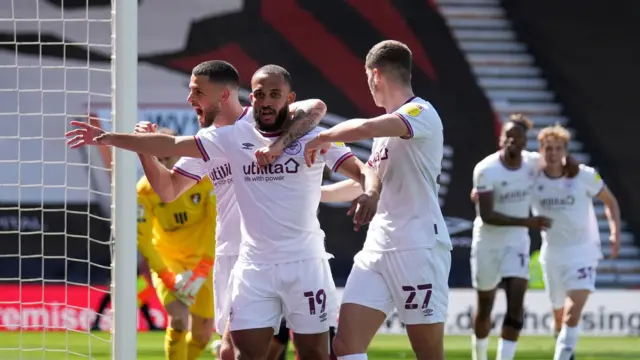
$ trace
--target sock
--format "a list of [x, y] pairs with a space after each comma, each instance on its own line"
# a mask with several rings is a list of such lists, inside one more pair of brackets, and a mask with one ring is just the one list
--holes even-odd
[[166, 360], [187, 360], [187, 352], [186, 331], [181, 331], [175, 330], [171, 328], [167, 328], [165, 338], [165, 356]]
[[499, 338], [497, 360], [513, 360], [515, 355], [516, 349], [516, 342]]
[[564, 324], [557, 339], [554, 357], [554, 360], [570, 360], [572, 357], [576, 346], [578, 341], [579, 331], [579, 327], [570, 327]]
[[472, 335], [472, 360], [487, 360], [487, 351], [489, 340], [489, 338], [478, 339], [475, 335]]
[[191, 332], [190, 332], [186, 335], [187, 349], [187, 360], [194, 360], [198, 358], [202, 353], [206, 347], [207, 344], [202, 344], [195, 340], [193, 337]]
[[337, 359], [340, 360], [368, 360], [367, 355], [366, 353], [362, 353], [360, 354], [351, 354], [343, 356], [338, 356]]

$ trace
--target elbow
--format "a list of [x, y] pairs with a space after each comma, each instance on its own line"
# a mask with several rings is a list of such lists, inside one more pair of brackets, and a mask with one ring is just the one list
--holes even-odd
[[167, 191], [163, 191], [159, 193], [158, 194], [158, 195], [163, 203], [170, 203], [176, 200], [178, 198], [177, 197], [174, 193]]
[[320, 115], [320, 117], [322, 117], [326, 114], [327, 110], [327, 106], [322, 100], [318, 99], [313, 99], [312, 102], [312, 106]]

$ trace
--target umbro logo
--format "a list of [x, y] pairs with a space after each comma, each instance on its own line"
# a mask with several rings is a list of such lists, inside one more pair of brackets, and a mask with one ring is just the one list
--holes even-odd
[[245, 150], [252, 150], [252, 148], [256, 145], [249, 143], [242, 143], [241, 146], [242, 144], [242, 149]]

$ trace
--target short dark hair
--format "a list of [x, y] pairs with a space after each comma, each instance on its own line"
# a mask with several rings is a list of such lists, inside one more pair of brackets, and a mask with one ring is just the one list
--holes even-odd
[[389, 72], [396, 76], [398, 80], [405, 84], [409, 84], [411, 80], [412, 62], [412, 53], [408, 46], [401, 42], [393, 40], [386, 40], [374, 45], [368, 53], [366, 57], [365, 65], [367, 69], [378, 68], [384, 72]]
[[508, 121], [520, 126], [522, 126], [526, 131], [531, 130], [533, 126], [533, 122], [525, 115], [521, 113], [514, 113], [509, 116]]
[[277, 75], [281, 75], [286, 83], [291, 87], [292, 85], [292, 78], [289, 72], [284, 68], [280, 66], [272, 64], [270, 64], [262, 67], [255, 72], [254, 77], [256, 74]]
[[230, 63], [220, 60], [212, 60], [203, 62], [194, 67], [191, 73], [196, 76], [206, 76], [211, 82], [220, 83], [235, 87], [240, 87], [240, 77], [238, 72]]

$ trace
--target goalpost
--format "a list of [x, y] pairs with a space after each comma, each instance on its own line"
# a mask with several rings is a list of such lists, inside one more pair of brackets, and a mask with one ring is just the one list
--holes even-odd
[[[131, 132], [137, 120], [137, 1], [113, 0], [107, 5], [104, 1], [77, 0], [2, 0], [0, 8], [0, 359], [56, 358], [93, 358], [110, 353], [112, 359], [136, 359], [137, 311], [136, 189], [137, 175], [135, 153], [103, 148], [66, 149], [64, 134], [70, 127], [69, 120], [89, 121], [119, 132]], [[98, 305], [110, 293], [113, 311], [106, 311], [98, 323], [105, 332], [91, 332]], [[110, 119], [98, 119], [91, 115], [96, 106], [109, 106], [112, 110]]]

